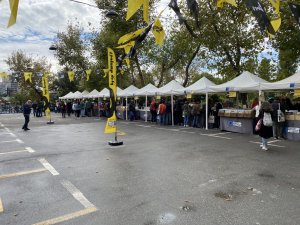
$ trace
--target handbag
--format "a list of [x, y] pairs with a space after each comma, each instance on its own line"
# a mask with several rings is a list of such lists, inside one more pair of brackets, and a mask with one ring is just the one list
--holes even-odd
[[215, 123], [215, 116], [211, 115], [210, 114], [208, 122], [211, 123]]
[[277, 122], [281, 123], [279, 122], [285, 122], [285, 117], [284, 113], [280, 110], [280, 102], [279, 105], [279, 109], [277, 111], [277, 115], [278, 119], [277, 117]]
[[259, 131], [261, 128], [262, 123], [262, 119], [259, 119], [255, 127], [255, 131]]

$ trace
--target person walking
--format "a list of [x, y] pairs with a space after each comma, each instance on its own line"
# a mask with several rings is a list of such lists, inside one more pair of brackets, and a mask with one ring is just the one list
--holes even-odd
[[161, 101], [158, 107], [158, 112], [160, 123], [160, 125], [165, 125], [166, 110], [166, 106], [164, 100], [161, 100]]
[[25, 120], [25, 122], [22, 128], [25, 131], [31, 130], [28, 127], [28, 122], [29, 124], [31, 110], [32, 104], [31, 100], [29, 100], [24, 104], [23, 109], [23, 113]]
[[273, 137], [273, 131], [272, 127], [273, 123], [273, 118], [272, 107], [270, 103], [268, 102], [263, 102], [261, 106], [261, 109], [259, 115], [259, 119], [258, 123], [260, 123], [259, 135], [262, 139], [262, 142], [260, 146], [262, 149], [263, 150], [267, 151], [268, 150], [267, 139]]
[[189, 119], [191, 111], [191, 109], [189, 105], [189, 102], [187, 101], [186, 100], [183, 106], [183, 111], [184, 123], [184, 127], [188, 127], [189, 125]]

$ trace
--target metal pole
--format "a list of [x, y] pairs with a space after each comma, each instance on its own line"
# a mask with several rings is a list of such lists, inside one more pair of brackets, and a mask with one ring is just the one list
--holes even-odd
[[146, 94], [145, 107], [145, 122], [147, 122], [147, 96]]
[[128, 112], [127, 114], [128, 108], [128, 107], [127, 103], [128, 105], [127, 100], [127, 95], [126, 97], [126, 110], [125, 108], [126, 114], [126, 120], [128, 120]]
[[205, 117], [206, 125], [206, 130], [208, 130], [208, 92], [206, 92], [206, 115], [205, 113], [206, 119]]
[[173, 100], [173, 95], [171, 95], [171, 110], [172, 116], [171, 114], [172, 118], [172, 126], [174, 126], [174, 113]]

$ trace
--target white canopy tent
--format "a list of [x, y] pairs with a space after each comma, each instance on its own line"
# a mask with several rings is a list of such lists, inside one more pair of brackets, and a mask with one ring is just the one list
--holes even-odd
[[206, 94], [206, 121], [206, 130], [208, 130], [208, 93], [211, 87], [213, 87], [217, 85], [205, 77], [200, 78], [198, 81], [191, 85], [183, 89], [179, 90], [179, 93], [183, 93], [181, 92], [187, 93]]
[[144, 96], [146, 97], [145, 102], [145, 122], [147, 122], [147, 104], [148, 100], [147, 97], [149, 96], [153, 96], [158, 92], [158, 88], [153, 85], [154, 84], [149, 83], [149, 84], [142, 88], [134, 92], [134, 95], [137, 96]]
[[72, 93], [74, 92], [70, 92], [64, 96], [58, 98], [61, 99], [67, 99], [74, 94]]
[[[109, 98], [110, 96], [110, 94], [109, 89], [105, 88], [103, 89], [99, 92], [97, 97], [102, 98]], [[117, 87], [117, 95], [118, 97], [120, 92], [121, 94], [123, 91], [121, 88]]]
[[89, 93], [87, 90], [85, 90], [81, 93], [83, 98], [87, 98], [87, 97]]
[[98, 96], [99, 92], [95, 89], [92, 91], [88, 94], [87, 94], [86, 98], [98, 98]]
[[138, 88], [133, 85], [130, 85], [130, 86], [126, 88], [119, 94], [118, 93], [118, 97], [125, 97], [126, 99], [126, 121], [128, 118], [128, 96], [131, 97], [129, 96], [134, 96], [134, 93], [138, 90], [139, 90]]
[[221, 92], [238, 91], [242, 92], [255, 91], [260, 91], [262, 90], [262, 86], [269, 82], [247, 71], [245, 71], [237, 77], [225, 83], [218, 85], [212, 86], [208, 88], [209, 92]]
[[156, 94], [158, 95], [162, 95], [171, 96], [171, 104], [172, 122], [172, 126], [174, 126], [174, 117], [173, 100], [173, 96], [176, 95], [181, 94], [177, 91], [180, 90], [182, 90], [184, 87], [179, 83], [175, 80], [173, 80], [171, 81], [159, 89]]
[[79, 99], [83, 98], [82, 93], [78, 91], [76, 91], [76, 92], [72, 94], [69, 98], [72, 99]]
[[262, 90], [281, 90], [296, 89], [294, 88], [300, 89], [300, 72], [298, 72], [293, 75], [282, 80], [276, 82], [270, 83], [268, 83], [262, 84]]

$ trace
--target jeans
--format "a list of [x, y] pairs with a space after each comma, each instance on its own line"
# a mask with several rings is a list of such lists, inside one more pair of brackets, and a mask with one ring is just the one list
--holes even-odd
[[134, 119], [134, 112], [133, 111], [129, 111], [129, 117], [130, 121], [133, 121]]
[[189, 124], [189, 117], [190, 116], [186, 115], [184, 117], [184, 126], [188, 126]]
[[283, 137], [282, 124], [277, 122], [273, 122], [273, 136], [274, 138]]
[[24, 125], [23, 125], [22, 129], [28, 129], [28, 125], [30, 118], [29, 120], [29, 115], [24, 115], [25, 121]]
[[170, 125], [172, 122], [172, 116], [171, 112], [167, 112], [165, 115], [165, 125]]
[[160, 125], [165, 125], [165, 122], [166, 114], [159, 114], [160, 121]]
[[262, 143], [263, 147], [266, 147], [267, 149], [267, 139], [263, 138], [262, 139]]
[[193, 121], [192, 126], [194, 127], [198, 127], [199, 116], [197, 115], [196, 114], [193, 118]]

